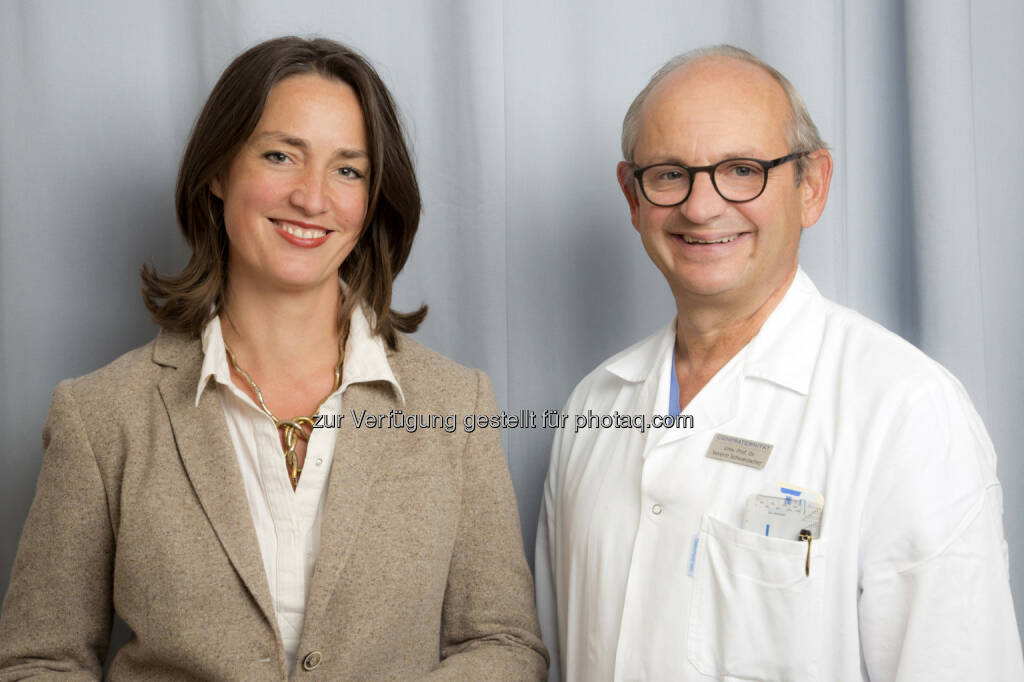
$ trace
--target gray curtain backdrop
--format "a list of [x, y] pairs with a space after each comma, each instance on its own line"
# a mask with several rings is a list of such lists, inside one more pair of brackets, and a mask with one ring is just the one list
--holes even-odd
[[[801, 91], [837, 161], [829, 205], [817, 226], [805, 233], [801, 261], [822, 292], [895, 330], [948, 367], [967, 387], [995, 442], [1005, 494], [1005, 521], [1018, 614], [1024, 613], [1024, 362], [1019, 360], [1024, 286], [1022, 223], [1024, 163], [1024, 71], [1016, 40], [1024, 31], [1024, 4], [1017, 0], [875, 0], [590, 2], [437, 0], [418, 2], [327, 0], [319, 2], [0, 1], [0, 425], [0, 590], [5, 588], [40, 464], [40, 430], [56, 382], [94, 369], [155, 336], [139, 297], [138, 267], [150, 259], [165, 271], [179, 268], [186, 260], [171, 206], [176, 169], [192, 121], [218, 75], [234, 55], [254, 42], [283, 34], [322, 35], [348, 43], [369, 56], [393, 91], [407, 120], [425, 203], [423, 222], [410, 262], [396, 283], [397, 308], [431, 305], [418, 339], [461, 362], [487, 371], [506, 410], [560, 408], [575, 383], [597, 363], [665, 323], [675, 312], [666, 285], [641, 248], [615, 181], [621, 119], [631, 99], [658, 66], [677, 52], [725, 41], [752, 50], [785, 73]], [[518, 498], [527, 553], [532, 558], [539, 499], [552, 433], [539, 428], [505, 432], [506, 451]]]

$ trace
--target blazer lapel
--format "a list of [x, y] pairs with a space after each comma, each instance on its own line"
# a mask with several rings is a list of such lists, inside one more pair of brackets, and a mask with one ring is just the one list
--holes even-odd
[[340, 573], [350, 554], [362, 525], [368, 504], [368, 498], [380, 461], [387, 456], [392, 445], [390, 429], [356, 428], [351, 419], [351, 409], [358, 413], [365, 409], [367, 414], [379, 414], [401, 407], [393, 387], [385, 381], [350, 385], [343, 394], [343, 405], [348, 417], [338, 431], [321, 530], [321, 542], [307, 602], [305, 618], [307, 632], [311, 623], [317, 623], [323, 616], [339, 578]]
[[277, 632], [276, 619], [260, 551], [233, 447], [217, 393], [209, 387], [203, 392], [199, 405], [195, 407], [195, 397], [202, 361], [202, 353], [199, 341], [161, 334], [154, 356], [156, 362], [177, 369], [166, 373], [159, 384], [159, 391], [169, 416], [174, 437], [183, 465], [208, 519], [231, 562], [266, 618]]

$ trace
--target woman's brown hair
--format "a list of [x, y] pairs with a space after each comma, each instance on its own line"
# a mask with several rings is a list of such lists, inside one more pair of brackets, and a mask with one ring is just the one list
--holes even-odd
[[339, 308], [339, 325], [344, 331], [354, 306], [363, 300], [375, 315], [374, 330], [394, 349], [397, 332], [414, 332], [426, 315], [426, 306], [406, 314], [390, 309], [393, 280], [408, 258], [419, 221], [421, 202], [416, 178], [395, 105], [387, 89], [369, 62], [352, 50], [331, 40], [282, 37], [258, 44], [237, 57], [222, 74], [197, 119], [180, 165], [175, 196], [178, 223], [193, 254], [184, 269], [176, 275], [160, 275], [152, 266], [144, 265], [141, 270], [143, 300], [156, 323], [166, 330], [198, 336], [207, 322], [223, 307], [227, 281], [228, 244], [223, 215], [223, 202], [211, 192], [211, 181], [222, 174], [258, 124], [271, 89], [284, 78], [312, 72], [352, 86], [362, 107], [371, 164], [367, 216], [361, 237], [338, 271], [349, 288]]

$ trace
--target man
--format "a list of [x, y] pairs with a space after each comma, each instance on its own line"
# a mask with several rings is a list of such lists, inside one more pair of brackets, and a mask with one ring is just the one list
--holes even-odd
[[672, 59], [637, 97], [625, 118], [618, 178], [646, 252], [665, 277], [675, 298], [678, 316], [665, 329], [605, 362], [580, 383], [566, 405], [567, 414], [692, 414], [669, 428], [615, 429], [591, 421], [577, 432], [571, 422], [556, 435], [539, 526], [536, 561], [539, 605], [554, 676], [569, 680], [1024, 680], [1024, 666], [1009, 587], [1001, 498], [992, 446], [961, 385], [941, 367], [904, 341], [850, 310], [823, 299], [797, 263], [799, 237], [823, 213], [834, 164], [796, 91], [782, 75], [743, 50], [720, 45]]

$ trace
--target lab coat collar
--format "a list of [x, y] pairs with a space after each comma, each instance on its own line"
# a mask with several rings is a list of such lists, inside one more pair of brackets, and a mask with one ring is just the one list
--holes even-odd
[[616, 355], [605, 365], [605, 369], [625, 381], [632, 383], [637, 383], [645, 381], [655, 373], [667, 354], [671, 352], [675, 338], [675, 317], [667, 325], [653, 335], [635, 344]]
[[[800, 393], [807, 394], [824, 331], [825, 317], [822, 297], [803, 269], [799, 267], [793, 281], [783, 298], [748, 345], [743, 370], [744, 376], [763, 379]], [[675, 318], [657, 333], [620, 353], [605, 366], [606, 370], [627, 382], [635, 383], [644, 381], [655, 374], [675, 343]]]
[[795, 278], [782, 300], [763, 325], [761, 329], [749, 345], [749, 352], [744, 368], [744, 376], [764, 379], [807, 396], [825, 330], [825, 310], [822, 296], [804, 271], [799, 267]]

